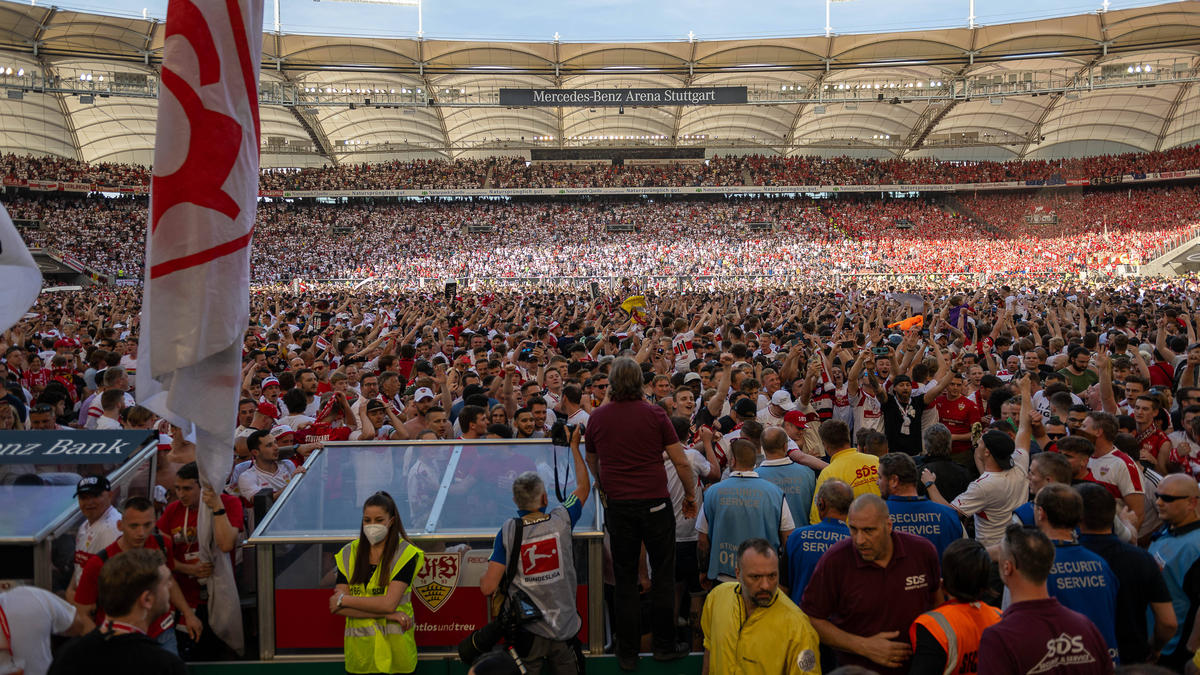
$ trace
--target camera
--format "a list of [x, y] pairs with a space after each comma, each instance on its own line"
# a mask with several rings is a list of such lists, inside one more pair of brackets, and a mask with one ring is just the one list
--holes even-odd
[[552, 426], [550, 432], [550, 437], [552, 445], [565, 447], [569, 446], [569, 438], [578, 425], [568, 424], [561, 421], [557, 421]]
[[461, 641], [457, 648], [460, 660], [469, 666], [484, 654], [490, 651], [502, 638], [515, 648], [518, 654], [527, 654], [530, 646], [530, 635], [519, 630], [524, 625], [543, 618], [542, 612], [523, 590], [516, 589], [505, 601], [502, 608], [496, 618]]

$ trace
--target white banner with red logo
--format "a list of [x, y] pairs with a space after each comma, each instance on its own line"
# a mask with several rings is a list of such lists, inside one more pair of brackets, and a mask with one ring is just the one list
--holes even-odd
[[[146, 253], [146, 268], [136, 393], [143, 404], [182, 428], [195, 430], [196, 455], [202, 483], [220, 491], [230, 470], [239, 386], [242, 334], [248, 324], [249, 259], [258, 185], [259, 121], [257, 83], [261, 53], [262, 0], [170, 0], [167, 12]], [[200, 533], [202, 556], [215, 566], [209, 582], [209, 621], [216, 635], [238, 652], [243, 648], [240, 605], [229, 561], [212, 543], [210, 511], [201, 508]]]

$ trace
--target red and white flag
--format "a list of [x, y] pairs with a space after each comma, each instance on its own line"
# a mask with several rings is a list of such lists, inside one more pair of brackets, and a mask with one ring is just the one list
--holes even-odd
[[[168, 1], [146, 252], [146, 266], [136, 390], [141, 403], [181, 428], [193, 430], [201, 482], [220, 492], [230, 471], [239, 388], [242, 337], [249, 320], [249, 262], [256, 207], [260, 145], [257, 83], [261, 56], [263, 0], [228, 0], [195, 3], [191, 0]], [[202, 556], [215, 566], [209, 582], [209, 621], [217, 636], [240, 653], [243, 646], [240, 605], [228, 556], [220, 553], [212, 542], [210, 511], [202, 508], [199, 523]]]

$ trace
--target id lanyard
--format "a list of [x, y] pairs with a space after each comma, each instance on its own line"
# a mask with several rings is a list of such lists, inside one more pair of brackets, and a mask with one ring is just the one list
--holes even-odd
[[137, 633], [135, 634], [147, 635], [146, 631], [137, 626], [136, 626], [122, 622], [110, 621], [108, 625], [110, 632], [120, 631], [127, 633]]

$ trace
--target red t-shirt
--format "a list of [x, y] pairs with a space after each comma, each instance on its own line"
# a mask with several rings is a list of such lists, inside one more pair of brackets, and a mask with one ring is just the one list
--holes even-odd
[[673, 426], [664, 410], [643, 400], [610, 402], [594, 410], [590, 417], [585, 433], [586, 450], [599, 456], [600, 471], [599, 482], [609, 499], [620, 500], [668, 499], [667, 477], [662, 457], [665, 447], [679, 442]]
[[[943, 395], [938, 397], [935, 404], [939, 415], [940, 422], [945, 425], [952, 434], [963, 434], [970, 433], [973, 423], [981, 421], [981, 413], [976, 403], [966, 396], [960, 396], [952, 401], [947, 396]], [[968, 452], [973, 449], [969, 440], [957, 440], [952, 442], [952, 453]]]
[[1169, 438], [1160, 431], [1157, 430], [1143, 438], [1139, 433], [1137, 438], [1139, 443], [1139, 450], [1149, 452], [1157, 461], [1159, 452], [1164, 444], [1169, 444]]
[[[98, 605], [98, 582], [101, 569], [105, 561], [99, 554], [91, 558], [84, 567], [76, 591], [76, 603], [83, 605], [97, 605], [95, 621], [100, 626], [105, 620], [104, 612]], [[151, 638], [155, 638], [168, 630], [174, 629], [174, 610], [173, 608], [150, 623], [147, 635]], [[175, 564], [170, 539], [162, 537], [162, 548], [168, 568], [173, 570]], [[104, 549], [108, 559], [120, 554], [124, 551], [122, 550], [119, 539]], [[159, 537], [152, 534], [145, 543], [144, 548], [159, 551]]]
[[301, 444], [310, 443], [318, 441], [344, 441], [349, 440], [351, 431], [349, 427], [339, 427], [335, 428], [326, 423], [312, 424], [294, 433], [294, 439], [297, 444]]
[[[198, 508], [185, 508], [179, 500], [169, 503], [155, 526], [171, 543], [173, 561], [189, 563], [198, 561], [199, 547], [197, 533]], [[195, 577], [178, 572], [173, 573], [190, 607], [195, 608], [201, 604], [200, 583]], [[221, 494], [220, 498], [230, 523], [240, 530], [243, 526], [244, 516], [241, 501], [231, 495]]]

